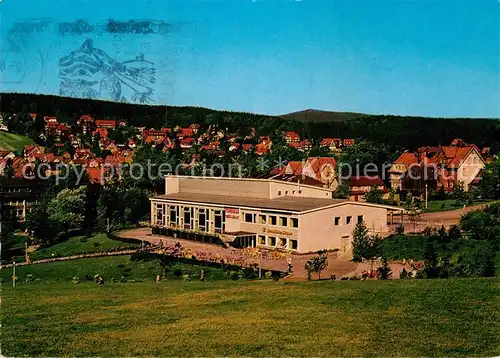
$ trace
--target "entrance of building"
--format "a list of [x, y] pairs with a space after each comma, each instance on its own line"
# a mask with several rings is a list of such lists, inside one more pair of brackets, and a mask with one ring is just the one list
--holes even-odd
[[243, 248], [255, 247], [257, 246], [257, 242], [256, 235], [247, 236], [239, 236], [234, 240], [233, 245], [234, 247]]

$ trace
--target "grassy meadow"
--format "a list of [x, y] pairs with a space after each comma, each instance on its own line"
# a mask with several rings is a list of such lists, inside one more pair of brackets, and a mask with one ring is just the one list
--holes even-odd
[[33, 144], [33, 141], [29, 138], [18, 134], [0, 131], [0, 150], [5, 150], [17, 152], [21, 151], [25, 145]]
[[140, 247], [140, 243], [125, 243], [121, 241], [111, 239], [104, 233], [99, 233], [89, 237], [83, 236], [75, 236], [49, 247], [38, 250], [31, 254], [31, 259], [35, 260], [53, 257], [69, 256], [79, 254], [99, 252], [104, 251], [136, 248]]
[[[105, 282], [116, 281], [154, 281], [157, 274], [163, 274], [163, 270], [158, 261], [153, 259], [147, 260], [131, 260], [131, 256], [125, 255], [114, 256], [80, 259], [22, 266], [16, 267], [16, 275], [20, 284], [28, 284], [27, 281], [33, 281], [47, 284], [64, 282], [69, 284], [75, 276], [82, 282], [88, 281], [92, 281], [94, 276], [98, 274], [104, 278]], [[189, 275], [192, 279], [200, 277], [200, 270], [203, 269], [207, 280], [211, 280], [226, 279], [226, 274], [223, 270], [218, 268], [194, 265], [189, 265], [181, 263], [176, 263], [168, 268], [167, 278], [176, 278], [182, 275]], [[4, 286], [10, 286], [12, 281], [12, 268], [0, 270], [0, 278]]]
[[169, 280], [157, 284], [151, 281], [138, 283], [107, 283], [101, 287], [89, 281], [74, 285], [68, 282], [19, 284], [16, 289], [4, 284], [2, 295], [2, 354], [8, 356], [323, 356], [499, 356], [499, 279], [450, 279], [444, 280], [347, 281], [319, 281], [303, 282], [224, 280], [193, 281]]

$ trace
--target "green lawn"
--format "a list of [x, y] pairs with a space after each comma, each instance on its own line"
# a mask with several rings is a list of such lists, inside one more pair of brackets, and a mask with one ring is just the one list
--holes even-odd
[[[427, 210], [425, 207], [425, 203], [421, 204], [423, 205], [423, 209], [421, 209], [425, 212], [437, 212], [454, 210], [459, 209], [463, 207], [463, 205], [456, 205], [456, 200], [454, 199], [447, 199], [445, 200], [436, 200], [430, 201], [428, 202], [428, 206]], [[478, 205], [478, 204], [487, 203], [487, 201], [483, 201], [475, 200], [477, 201], [473, 201], [466, 205], [467, 206]]]
[[0, 131], [0, 150], [5, 150], [18, 152], [22, 150], [25, 145], [33, 144], [33, 141], [29, 138], [18, 134]]
[[127, 243], [120, 241], [111, 239], [105, 234], [100, 233], [90, 237], [80, 236], [71, 237], [67, 240], [46, 248], [41, 249], [35, 252], [30, 255], [32, 260], [54, 257], [69, 256], [77, 254], [99, 252], [103, 251], [136, 248], [140, 247], [140, 244]]
[[[43, 283], [54, 283], [61, 282], [70, 283], [73, 277], [77, 277], [83, 282], [88, 281], [93, 279], [94, 275], [99, 274], [108, 282], [114, 280], [118, 281], [123, 279], [129, 281], [154, 281], [157, 274], [162, 274], [162, 269], [157, 260], [146, 260], [134, 261], [127, 255], [119, 256], [79, 259], [16, 267], [16, 275], [20, 284], [25, 284], [29, 275], [38, 282]], [[209, 280], [222, 279], [226, 278], [224, 271], [218, 268], [206, 267], [177, 263], [168, 269], [167, 278], [175, 278], [174, 273], [179, 270], [184, 274], [188, 274], [192, 279], [199, 278], [201, 268], [205, 271], [205, 278]], [[12, 268], [0, 270], [0, 278], [5, 285], [11, 285], [12, 281]]]
[[498, 297], [500, 280], [491, 279], [450, 279], [446, 280], [345, 281], [278, 282], [266, 281], [192, 281], [170, 280], [157, 284], [153, 282], [105, 284], [101, 287], [92, 283], [23, 284], [14, 289], [4, 284], [2, 295], [2, 354], [8, 356], [280, 356], [500, 356], [499, 336], [500, 309]]

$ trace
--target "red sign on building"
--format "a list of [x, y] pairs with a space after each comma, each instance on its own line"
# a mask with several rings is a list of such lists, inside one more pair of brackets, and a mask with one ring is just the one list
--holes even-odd
[[231, 208], [225, 208], [225, 215], [227, 220], [227, 218], [232, 219], [239, 219], [239, 209]]

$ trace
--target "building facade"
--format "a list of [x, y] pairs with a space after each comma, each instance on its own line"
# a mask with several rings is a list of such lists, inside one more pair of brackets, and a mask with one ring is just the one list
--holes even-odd
[[332, 199], [330, 190], [316, 187], [265, 179], [203, 178], [198, 177], [168, 176], [166, 180], [165, 194], [151, 198], [151, 222], [154, 233], [187, 239], [227, 245], [235, 247], [258, 247], [272, 249], [280, 249], [303, 253], [327, 249], [337, 249], [344, 253], [349, 253], [352, 246], [352, 232], [357, 222], [363, 221], [371, 232], [383, 234], [388, 232], [388, 211], [398, 211], [399, 209], [386, 206]]

